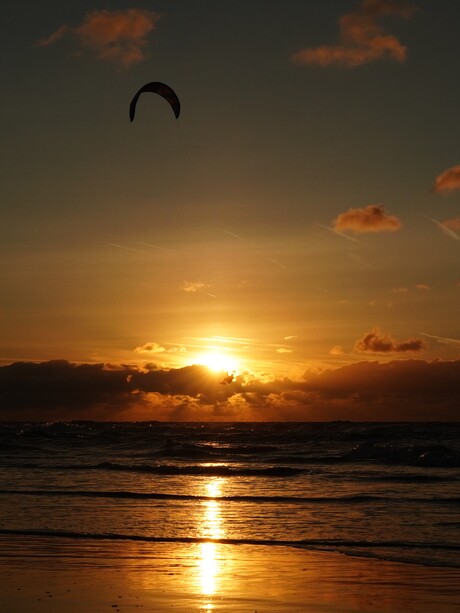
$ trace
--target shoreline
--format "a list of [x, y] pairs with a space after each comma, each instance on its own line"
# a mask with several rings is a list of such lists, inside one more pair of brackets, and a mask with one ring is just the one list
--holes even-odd
[[59, 613], [148, 611], [162, 613], [173, 610], [177, 613], [245, 612], [274, 613], [452, 613], [460, 610], [460, 569], [423, 566], [358, 557], [332, 552], [322, 552], [280, 547], [199, 543], [76, 542], [71, 539], [4, 535], [0, 540], [0, 609], [12, 613]]

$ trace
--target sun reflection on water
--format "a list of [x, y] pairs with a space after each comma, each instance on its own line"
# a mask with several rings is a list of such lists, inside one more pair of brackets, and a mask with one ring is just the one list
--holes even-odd
[[[200, 555], [199, 566], [201, 589], [201, 593], [206, 599], [203, 605], [203, 611], [208, 612], [212, 611], [214, 607], [212, 598], [218, 590], [219, 586], [220, 562], [217, 552], [218, 545], [213, 542], [205, 542], [200, 544]], [[202, 533], [203, 537], [211, 539], [218, 539], [223, 537], [225, 533], [222, 527], [221, 506], [219, 501], [214, 498], [221, 495], [222, 478], [213, 478], [205, 484], [206, 491], [206, 495], [214, 499], [204, 501], [204, 506], [202, 520]]]

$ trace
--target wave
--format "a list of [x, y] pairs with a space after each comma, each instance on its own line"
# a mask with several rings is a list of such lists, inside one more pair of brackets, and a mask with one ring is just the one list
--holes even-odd
[[364, 443], [360, 443], [342, 457], [342, 461], [371, 461], [386, 464], [407, 465], [411, 466], [428, 467], [455, 468], [460, 466], [460, 453], [457, 451], [447, 446], [439, 444], [417, 444], [403, 445]]
[[1, 489], [0, 495], [16, 495], [54, 497], [114, 498], [118, 499], [159, 500], [208, 501], [258, 503], [276, 503], [283, 504], [287, 503], [306, 504], [349, 504], [388, 503], [458, 505], [460, 504], [460, 497], [444, 497], [432, 498], [410, 497], [406, 498], [363, 494], [332, 497], [267, 496], [256, 496], [234, 495], [213, 497], [209, 496], [150, 492], [152, 493], [125, 491], [107, 490], [103, 491], [83, 490], [25, 490]]
[[[229, 538], [212, 539], [205, 537], [180, 537], [152, 536], [136, 534], [79, 532], [66, 530], [32, 529], [0, 529], [0, 535], [9, 536], [19, 536], [101, 541], [132, 541], [150, 543], [176, 543], [189, 544], [212, 543], [227, 545], [243, 545], [289, 547], [333, 552], [334, 551], [352, 555], [387, 559], [386, 554], [379, 553], [379, 550], [386, 550], [401, 551], [402, 557], [396, 559], [394, 554], [392, 559], [414, 563], [416, 561], [407, 559], [407, 552], [413, 550], [429, 552], [460, 552], [460, 544], [390, 540], [386, 541], [371, 541], [340, 539], [314, 539], [292, 540]], [[440, 565], [454, 567], [460, 567], [460, 563], [452, 560], [443, 563], [436, 559], [432, 560], [425, 558], [418, 563], [425, 565]]]
[[[154, 472], [164, 474], [217, 474], [215, 470], [220, 470], [220, 474], [243, 474], [247, 476], [267, 475], [286, 476], [311, 471], [319, 465], [337, 465], [366, 464], [396, 466], [406, 466], [422, 468], [460, 468], [460, 453], [442, 446], [424, 447], [386, 447], [373, 444], [358, 445], [341, 455], [307, 455], [303, 452], [288, 455], [279, 448], [276, 453], [262, 451], [258, 452], [228, 448], [211, 451], [202, 448], [158, 449], [154, 451], [130, 453], [128, 457], [135, 459], [151, 459], [159, 464], [136, 464], [126, 465], [109, 461], [94, 465], [43, 465], [30, 463], [17, 465], [23, 468], [92, 469], [101, 468], [112, 470], [125, 470], [143, 472]], [[269, 468], [235, 468], [228, 465], [212, 466], [199, 465], [194, 467], [176, 466], [161, 464], [161, 460], [207, 462], [212, 463], [235, 461], [237, 458], [254, 465], [258, 463], [271, 464]], [[34, 451], [37, 458], [44, 452], [48, 451], [30, 446], [29, 448], [12, 446], [0, 450], [0, 456], [7, 456], [14, 452]], [[428, 480], [439, 480], [440, 477], [409, 475], [409, 479]], [[390, 479], [403, 479], [398, 474]]]
[[277, 477], [286, 477], [295, 476], [305, 472], [304, 470], [285, 466], [273, 466], [258, 468], [224, 465], [220, 464], [212, 465], [180, 465], [158, 464], [124, 464], [112, 462], [101, 462], [96, 464], [90, 464], [46, 465], [33, 463], [17, 465], [15, 467], [20, 468], [35, 469], [58, 470], [86, 470], [84, 471], [97, 470], [143, 473], [167, 475], [210, 476], [254, 476]]
[[453, 475], [444, 475], [422, 474], [413, 473], [401, 474], [380, 474], [376, 475], [375, 473], [361, 474], [354, 473], [349, 478], [354, 481], [374, 482], [405, 483], [411, 484], [420, 483], [452, 482], [458, 481], [460, 479]]

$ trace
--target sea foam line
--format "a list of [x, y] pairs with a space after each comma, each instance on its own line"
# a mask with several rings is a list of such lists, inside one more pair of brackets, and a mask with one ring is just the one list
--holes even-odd
[[49, 537], [60, 538], [92, 540], [123, 540], [145, 542], [185, 543], [209, 543], [239, 545], [281, 546], [300, 547], [328, 547], [375, 548], [403, 548], [460, 551], [460, 544], [405, 541], [368, 541], [337, 539], [306, 539], [297, 541], [293, 540], [221, 538], [216, 539], [205, 537], [189, 537], [183, 536], [173, 537], [115, 533], [95, 533], [60, 530], [38, 529], [0, 529], [0, 535]]
[[168, 493], [119, 491], [63, 490], [21, 490], [5, 489], [0, 491], [0, 495], [16, 495], [54, 497], [112, 498], [119, 499], [162, 500], [203, 501], [215, 500], [223, 502], [275, 503], [318, 504], [346, 504], [391, 503], [454, 504], [460, 504], [460, 497], [446, 497], [430, 498], [410, 497], [404, 498], [362, 494], [333, 497], [309, 497], [287, 496], [257, 496], [233, 495], [216, 497], [201, 495], [192, 495]]

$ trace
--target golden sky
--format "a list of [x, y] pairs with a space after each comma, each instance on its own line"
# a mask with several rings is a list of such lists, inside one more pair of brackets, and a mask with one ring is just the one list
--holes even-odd
[[[9, 57], [4, 67], [7, 92], [1, 106], [3, 137], [0, 286], [0, 380], [6, 383], [0, 409], [5, 418], [204, 419], [457, 419], [455, 404], [459, 397], [460, 179], [457, 119], [460, 94], [457, 75], [459, 7], [451, 2], [435, 6], [427, 0], [377, 0], [281, 3], [258, 0], [228, 3], [144, 0], [129, 7], [116, 1], [102, 11], [89, 2], [47, 3], [46, 7], [24, 0], [8, 7], [3, 36]], [[181, 116], [176, 120], [166, 101], [154, 94], [142, 94], [132, 124], [127, 116], [131, 98], [144, 83], [157, 80], [171, 84], [181, 101]], [[84, 371], [95, 377], [93, 393], [74, 394], [85, 382]], [[416, 374], [432, 381], [431, 389], [415, 385]], [[374, 384], [369, 388], [369, 368], [376, 368]], [[226, 373], [235, 375], [230, 383], [220, 383]]]

